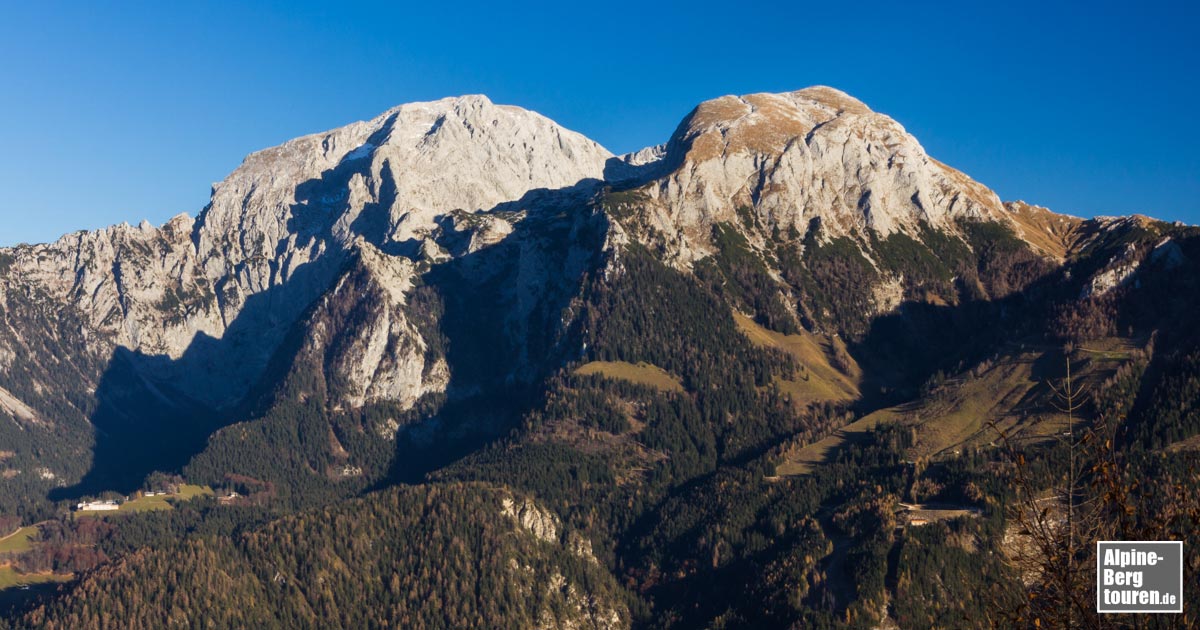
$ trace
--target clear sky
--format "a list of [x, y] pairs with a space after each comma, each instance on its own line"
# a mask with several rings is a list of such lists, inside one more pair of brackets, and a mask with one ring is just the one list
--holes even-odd
[[540, 112], [620, 153], [664, 141], [685, 114], [701, 100], [727, 94], [791, 90], [819, 83], [841, 88], [903, 123], [933, 156], [968, 173], [1007, 199], [1022, 199], [1076, 215], [1142, 213], [1200, 224], [1200, 129], [1196, 116], [1200, 84], [1200, 3], [892, 2], [778, 2], [601, 3], [409, 2], [293, 2], [119, 3], [6, 2], [0, 25], [0, 245], [51, 240], [65, 232], [145, 219], [158, 224], [180, 211], [195, 215], [207, 202], [210, 184], [223, 178], [249, 152], [374, 115], [399, 103], [477, 92]]

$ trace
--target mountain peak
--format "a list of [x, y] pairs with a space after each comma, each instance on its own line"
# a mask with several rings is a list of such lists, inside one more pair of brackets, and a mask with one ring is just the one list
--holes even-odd
[[493, 102], [486, 94], [465, 94], [457, 96], [444, 97], [435, 101], [421, 102], [416, 102], [398, 105], [393, 110], [406, 106], [432, 106], [442, 104], [454, 107], [469, 106], [485, 107], [486, 106], [494, 106]]
[[668, 173], [649, 185], [649, 194], [673, 209], [670, 217], [663, 217], [659, 229], [733, 220], [736, 209], [752, 209], [768, 226], [804, 233], [817, 218], [826, 236], [838, 236], [869, 229], [883, 236], [896, 232], [918, 233], [920, 223], [941, 226], [960, 216], [1008, 221], [998, 196], [963, 174], [929, 157], [919, 142], [896, 121], [843, 92], [824, 85], [790, 92], [724, 96], [701, 103], [682, 121], [669, 142], [658, 173]]
[[332, 231], [339, 242], [350, 242], [356, 229], [371, 225], [373, 240], [407, 241], [433, 228], [433, 218], [454, 210], [479, 211], [519, 199], [531, 190], [565, 188], [589, 179], [600, 180], [612, 154], [595, 142], [535, 112], [512, 106], [497, 105], [481, 94], [399, 105], [372, 119], [322, 133], [305, 136], [251, 155], [238, 169], [216, 187], [203, 220], [207, 233], [228, 235], [250, 223], [260, 226], [268, 243], [284, 242], [298, 227], [309, 232]]
[[874, 113], [864, 103], [843, 91], [827, 86], [813, 86], [789, 93], [794, 97], [800, 99], [806, 99], [829, 108], [861, 114]]
[[[186, 217], [173, 219], [158, 230], [145, 223], [71, 235], [53, 244], [31, 248], [15, 259], [13, 273], [39, 286], [51, 300], [75, 306], [101, 335], [115, 345], [189, 365], [193, 360], [219, 366], [206, 372], [237, 383], [219, 386], [194, 377], [183, 379], [188, 397], [206, 402], [235, 399], [252, 383], [289, 327], [332, 282], [360, 239], [387, 254], [417, 253], [443, 217], [458, 212], [475, 213], [518, 201], [537, 189], [569, 189], [583, 182], [600, 182], [612, 154], [598, 144], [537, 113], [517, 107], [497, 105], [481, 94], [396, 106], [371, 119], [294, 139], [249, 155], [237, 169], [213, 187], [210, 202], [194, 221]], [[220, 340], [223, 349], [206, 354], [199, 339]]]
[[824, 86], [816, 86], [783, 93], [758, 93], [741, 96], [728, 95], [703, 102], [687, 117], [676, 132], [675, 144], [686, 145], [692, 161], [700, 161], [717, 154], [728, 154], [746, 150], [773, 153], [783, 152], [788, 144], [798, 139], [810, 142], [819, 129], [835, 121], [843, 122], [856, 128], [855, 135], [863, 136], [872, 128], [907, 136], [901, 126], [889, 117], [874, 112], [860, 101], [839, 90]]

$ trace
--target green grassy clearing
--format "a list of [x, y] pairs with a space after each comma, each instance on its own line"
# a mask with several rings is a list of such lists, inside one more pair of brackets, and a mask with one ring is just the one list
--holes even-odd
[[174, 494], [151, 496], [144, 496], [122, 503], [117, 511], [85, 511], [75, 512], [75, 515], [88, 517], [127, 513], [167, 510], [173, 509], [172, 501], [190, 500], [198, 496], [215, 494], [210, 487], [191, 484], [185, 484], [179, 487], [178, 493]]
[[41, 573], [33, 573], [27, 574], [19, 573], [11, 566], [5, 565], [0, 567], [0, 590], [11, 588], [51, 582], [66, 582], [74, 577], [70, 574], [55, 574], [47, 572]]
[[852, 359], [848, 374], [835, 368], [830, 358], [834, 353], [834, 340], [805, 333], [786, 335], [764, 328], [745, 315], [735, 312], [734, 317], [739, 328], [752, 343], [761, 347], [775, 348], [791, 354], [803, 368], [799, 376], [792, 380], [776, 379], [776, 384], [798, 403], [826, 401], [844, 401], [857, 399], [860, 394], [858, 384], [862, 373]]
[[39, 531], [37, 525], [32, 525], [21, 528], [4, 538], [0, 540], [0, 553], [18, 553], [26, 551], [32, 548], [35, 541], [39, 535]]
[[657, 366], [642, 362], [635, 364], [620, 362], [595, 361], [586, 364], [576, 369], [574, 373], [584, 375], [599, 375], [611, 378], [619, 379], [653, 387], [660, 390], [681, 392], [685, 390], [679, 379]]

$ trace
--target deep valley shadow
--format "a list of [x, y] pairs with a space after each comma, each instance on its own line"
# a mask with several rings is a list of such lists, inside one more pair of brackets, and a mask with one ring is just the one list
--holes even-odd
[[580, 323], [570, 309], [587, 279], [602, 263], [602, 249], [607, 229], [607, 217], [590, 206], [589, 201], [602, 182], [586, 179], [573, 186], [557, 190], [535, 189], [521, 198], [463, 219], [470, 221], [492, 217], [512, 220], [513, 232], [499, 242], [471, 251], [471, 237], [448, 215], [442, 219], [436, 242], [457, 258], [431, 267], [422, 282], [439, 296], [445, 308], [437, 327], [446, 340], [445, 357], [452, 370], [445, 403], [430, 417], [403, 428], [397, 435], [396, 452], [387, 481], [417, 483], [430, 473], [510, 433], [543, 398], [545, 377], [581, 353]]
[[[146, 475], [154, 471], [176, 472], [206, 445], [209, 436], [223, 426], [246, 419], [247, 413], [270, 388], [269, 358], [286, 335], [288, 318], [294, 321], [304, 309], [294, 305], [301, 300], [306, 308], [308, 300], [301, 287], [322, 282], [314, 275], [327, 275], [321, 263], [296, 269], [295, 284], [278, 285], [248, 298], [238, 316], [218, 339], [200, 332], [177, 360], [163, 355], [148, 355], [119, 346], [113, 353], [95, 391], [96, 407], [89, 418], [95, 434], [91, 468], [76, 485], [51, 491], [50, 500], [75, 499], [108, 491], [127, 493], [139, 487]], [[202, 402], [180, 384], [188, 378], [205, 384], [188, 383], [192, 393], [201, 390], [211, 402]], [[241, 360], [255, 364], [232, 370], [230, 364]]]
[[[348, 252], [334, 239], [333, 226], [346, 207], [353, 160], [343, 160], [339, 165], [298, 186], [287, 226], [300, 246], [325, 247], [325, 255], [291, 268], [278, 262], [288, 245], [287, 239], [276, 244], [276, 258], [266, 262], [271, 286], [248, 297], [219, 339], [199, 332], [179, 358], [149, 354], [118, 347], [110, 358], [95, 390], [95, 409], [89, 418], [94, 432], [91, 467], [78, 483], [49, 492], [50, 500], [76, 499], [108, 491], [127, 493], [139, 487], [149, 472], [177, 472], [205, 447], [210, 436], [224, 426], [251, 418], [263, 410], [297, 347], [294, 329], [313, 301], [327, 290], [347, 260]], [[229, 279], [228, 275], [214, 284], [214, 298], [219, 309]], [[395, 119], [389, 121], [369, 140], [378, 141], [389, 132]], [[235, 273], [244, 273], [250, 260], [237, 264]], [[199, 216], [193, 241], [205, 219], [207, 211]]]

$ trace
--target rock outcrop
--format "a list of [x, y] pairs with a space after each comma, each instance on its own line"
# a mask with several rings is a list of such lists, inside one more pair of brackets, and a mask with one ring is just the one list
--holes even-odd
[[557, 516], [528, 499], [516, 499], [505, 497], [502, 501], [501, 514], [516, 521], [523, 528], [539, 539], [549, 543], [559, 543], [559, 529], [560, 525]]
[[[738, 209], [750, 209], [769, 230], [806, 232], [815, 220], [828, 238], [870, 230], [883, 237], [896, 232], [918, 233], [920, 226], [949, 227], [955, 218], [1009, 221], [998, 197], [992, 191], [928, 156], [916, 139], [897, 122], [836, 89], [816, 87], [788, 93], [721, 97], [701, 104], [685, 119], [661, 153], [659, 169], [668, 173], [640, 187], [657, 209], [649, 218], [651, 227], [677, 241], [678, 257], [685, 262], [705, 256], [709, 226], [718, 221], [736, 222]], [[643, 164], [657, 152], [649, 150], [626, 157], [630, 164]]]

